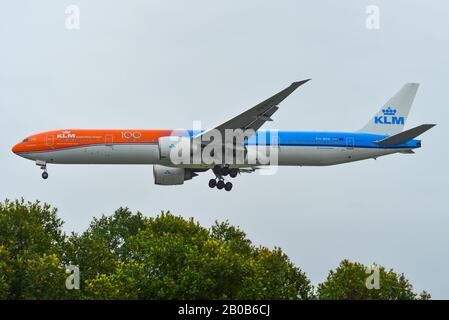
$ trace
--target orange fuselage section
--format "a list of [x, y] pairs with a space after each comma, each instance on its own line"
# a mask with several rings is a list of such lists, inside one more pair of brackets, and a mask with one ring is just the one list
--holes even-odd
[[106, 145], [119, 144], [156, 144], [161, 136], [169, 136], [173, 134], [173, 130], [146, 130], [126, 129], [120, 130], [72, 129], [70, 130], [58, 130], [45, 132], [29, 136], [21, 142], [15, 145], [11, 150], [15, 153], [24, 153], [49, 151], [77, 147], [106, 144]]

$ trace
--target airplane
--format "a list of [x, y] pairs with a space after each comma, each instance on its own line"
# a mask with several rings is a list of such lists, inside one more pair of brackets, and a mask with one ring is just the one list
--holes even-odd
[[[47, 164], [140, 164], [153, 165], [154, 182], [158, 185], [181, 185], [203, 172], [211, 170], [216, 177], [209, 180], [209, 187], [230, 191], [233, 186], [227, 177], [234, 178], [243, 173], [250, 173], [270, 165], [283, 166], [328, 166], [369, 159], [397, 153], [413, 154], [415, 149], [421, 148], [421, 141], [414, 139], [436, 125], [425, 124], [403, 131], [405, 123], [418, 88], [419, 83], [407, 83], [390, 99], [386, 102], [364, 127], [355, 132], [315, 132], [259, 130], [264, 123], [272, 120], [272, 116], [279, 108], [279, 104], [299, 87], [311, 79], [298, 81], [264, 101], [210, 130], [141, 130], [137, 129], [107, 130], [68, 129], [49, 131], [28, 136], [12, 148], [12, 152], [22, 157], [33, 161], [43, 170], [41, 178], [48, 179]], [[184, 162], [174, 161], [171, 152], [181, 145], [190, 146], [188, 159], [192, 159], [198, 152], [203, 152], [213, 143], [216, 148], [208, 151], [213, 161], [206, 161], [201, 157], [194, 162]], [[221, 137], [204, 139], [211, 131], [226, 136], [227, 132], [232, 130], [241, 132], [229, 141]], [[275, 162], [262, 162], [261, 152], [265, 152], [269, 155], [276, 154]], [[231, 160], [218, 156], [220, 152], [231, 150]], [[243, 154], [243, 161], [235, 161], [237, 153]], [[243, 135], [243, 139], [236, 139]], [[270, 139], [275, 136], [275, 140]]]

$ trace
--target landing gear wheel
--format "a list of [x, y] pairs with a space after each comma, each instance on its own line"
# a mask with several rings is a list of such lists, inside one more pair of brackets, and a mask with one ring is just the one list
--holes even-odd
[[239, 170], [238, 172], [238, 169], [232, 168], [234, 169], [231, 169], [229, 174], [231, 178], [235, 178], [238, 174]]
[[226, 166], [224, 166], [221, 170], [221, 172], [223, 176], [227, 176], [230, 172], [230, 168]]
[[216, 185], [218, 187], [216, 188], [220, 190], [223, 189], [225, 186], [225, 184], [223, 180], [219, 180]]
[[217, 184], [217, 181], [214, 179], [210, 179], [208, 184], [210, 188], [214, 188]]
[[231, 190], [233, 186], [231, 182], [227, 182], [224, 187], [226, 191], [231, 191]]
[[48, 174], [45, 170], [43, 173], [42, 171], [42, 177], [43, 179], [47, 179], [48, 178]]

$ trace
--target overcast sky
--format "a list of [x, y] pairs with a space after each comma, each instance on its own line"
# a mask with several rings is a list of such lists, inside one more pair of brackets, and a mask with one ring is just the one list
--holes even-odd
[[[121, 205], [153, 216], [164, 210], [196, 219], [204, 226], [210, 226], [214, 220], [227, 220], [241, 227], [256, 244], [270, 247], [279, 246], [317, 284], [344, 258], [368, 264], [376, 262], [406, 274], [417, 291], [427, 290], [436, 298], [449, 298], [449, 211], [447, 206], [449, 185], [447, 145], [449, 111], [449, 3], [445, 1], [176, 1], [79, 1], [38, 1], [2, 0], [0, 6], [0, 197], [47, 201], [58, 208], [66, 231], [84, 231], [94, 216], [111, 213]], [[273, 176], [243, 175], [235, 180], [232, 192], [210, 190], [206, 184], [212, 174], [205, 173], [182, 186], [162, 187], [154, 185], [151, 166], [49, 165], [49, 180], [42, 180], [40, 170], [32, 162], [11, 154], [11, 146], [28, 135], [46, 130], [68, 128], [190, 128], [193, 120], [201, 120], [205, 128], [223, 122], [298, 80], [313, 78], [283, 102], [269, 127], [288, 130], [325, 130], [352, 131], [361, 128], [387, 100], [406, 82], [421, 82], [406, 128], [425, 123], [438, 123], [437, 127], [422, 136], [424, 146], [413, 155], [402, 154], [331, 167], [283, 167]], [[72, 3], [80, 8], [80, 30], [67, 30], [65, 10]], [[367, 5], [377, 5], [380, 10], [379, 29], [366, 29]]]

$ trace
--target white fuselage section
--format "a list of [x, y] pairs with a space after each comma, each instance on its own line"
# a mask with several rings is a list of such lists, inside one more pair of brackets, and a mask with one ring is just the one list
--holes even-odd
[[[157, 144], [118, 144], [116, 145], [108, 145], [82, 146], [71, 148], [48, 151], [22, 153], [21, 156], [28, 159], [44, 161], [47, 163], [70, 164], [157, 164], [168, 165], [176, 167], [212, 167], [215, 165], [209, 163], [193, 164], [189, 163], [175, 164], [160, 159], [159, 149]], [[378, 157], [403, 151], [403, 148], [394, 149], [376, 148], [363, 148], [304, 146], [280, 146], [276, 148], [277, 155], [273, 163], [267, 163], [267, 157], [258, 157], [256, 164], [246, 161], [237, 167], [245, 167], [265, 165], [296, 166], [321, 166], [332, 165]], [[252, 148], [257, 148], [254, 146], [248, 146], [248, 151]], [[267, 155], [268, 151], [261, 154]], [[258, 152], [261, 153], [260, 145]]]

